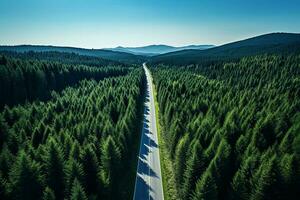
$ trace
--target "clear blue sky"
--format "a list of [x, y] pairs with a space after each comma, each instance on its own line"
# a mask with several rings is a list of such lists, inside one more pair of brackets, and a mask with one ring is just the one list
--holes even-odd
[[300, 0], [294, 0], [170, 0], [0, 0], [0, 44], [45, 44], [65, 46], [72, 46], [93, 48], [114, 47], [119, 45], [126, 46], [139, 46], [151, 44], [167, 44], [177, 46], [191, 44], [221, 44], [261, 34], [272, 32], [300, 32]]

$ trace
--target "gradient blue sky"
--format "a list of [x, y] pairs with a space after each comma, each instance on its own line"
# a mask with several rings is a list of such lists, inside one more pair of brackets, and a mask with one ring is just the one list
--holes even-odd
[[27, 44], [42, 44], [96, 48], [123, 46], [140, 46], [152, 44], [166, 44], [178, 46], [192, 44], [221, 44], [261, 34], [272, 32], [300, 32], [300, 0], [189, 0], [0, 0], [0, 45]]

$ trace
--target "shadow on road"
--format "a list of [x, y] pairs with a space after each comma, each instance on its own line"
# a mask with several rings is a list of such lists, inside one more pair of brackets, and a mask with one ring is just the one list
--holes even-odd
[[136, 181], [134, 200], [147, 199], [153, 199], [152, 195], [157, 192], [157, 188], [152, 188], [154, 179], [161, 179], [157, 173], [155, 168], [152, 169], [153, 161], [157, 162], [153, 157], [154, 152], [157, 152], [158, 145], [154, 138], [155, 138], [152, 132], [155, 128], [154, 127], [153, 120], [156, 121], [153, 117], [153, 113], [150, 113], [150, 86], [148, 82], [144, 106], [145, 106], [144, 111], [143, 117], [144, 117], [143, 123], [143, 127], [141, 139], [139, 155], [138, 160], [138, 165]]
[[156, 148], [158, 148], [158, 144], [149, 136], [153, 133], [149, 131], [149, 121], [145, 118], [143, 125], [143, 134], [140, 149], [139, 155], [140, 159], [143, 159], [140, 161], [146, 160], [148, 155], [151, 151], [151, 149]]

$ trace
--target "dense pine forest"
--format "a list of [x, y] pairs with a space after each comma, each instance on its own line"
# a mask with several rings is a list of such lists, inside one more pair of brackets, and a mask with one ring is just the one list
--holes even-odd
[[[38, 99], [42, 100], [49, 99], [52, 90], [60, 91], [66, 87], [73, 85], [84, 79], [91, 79], [100, 80], [106, 77], [124, 75], [129, 72], [130, 67], [118, 66], [93, 67], [80, 64], [64, 64], [70, 60], [68, 59], [62, 59], [63, 62], [46, 61], [42, 61], [31, 59], [30, 60], [24, 59], [17, 59], [13, 57], [0, 56], [0, 87], [1, 92], [0, 101], [0, 106], [2, 109], [4, 105], [14, 105], [28, 101], [32, 101]], [[48, 58], [48, 54], [45, 54], [46, 58]], [[14, 54], [18, 56], [20, 54]]]
[[163, 129], [162, 133], [163, 145], [167, 153], [162, 155], [168, 160], [171, 166], [168, 172], [168, 183], [165, 192], [168, 199], [189, 199], [193, 200], [204, 199], [251, 199], [255, 200], [266, 199], [298, 199], [300, 182], [300, 97], [300, 55], [280, 56], [263, 55], [243, 58], [238, 61], [221, 63], [204, 67], [200, 65], [192, 65], [180, 67], [159, 65], [153, 65], [151, 69], [156, 87], [160, 114], [160, 121]]
[[20, 53], [13, 51], [0, 51], [0, 54], [8, 57], [12, 57], [22, 59], [31, 60], [52, 61], [60, 62], [68, 64], [79, 64], [97, 67], [104, 67], [109, 65], [114, 66], [131, 66], [133, 65], [126, 64], [119, 62], [106, 59], [99, 57], [82, 55], [74, 53], [61, 52], [53, 51], [38, 52], [32, 51], [18, 52]]
[[139, 139], [139, 124], [144, 97], [145, 77], [142, 69], [122, 66], [91, 66], [50, 61], [31, 60], [1, 56], [0, 61], [1, 110], [0, 117], [0, 199], [42, 199], [46, 200], [55, 199], [129, 199], [132, 195], [135, 176], [135, 165]]

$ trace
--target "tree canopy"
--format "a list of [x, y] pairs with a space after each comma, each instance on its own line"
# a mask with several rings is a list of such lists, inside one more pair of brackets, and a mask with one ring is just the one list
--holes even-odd
[[224, 61], [204, 66], [200, 65], [178, 66], [153, 65], [151, 69], [157, 90], [157, 94], [163, 131], [162, 137], [167, 146], [175, 177], [177, 192], [182, 199], [297, 199], [299, 195], [300, 177], [299, 137], [300, 83], [300, 55], [262, 55], [261, 56], [247, 57], [231, 62]]

